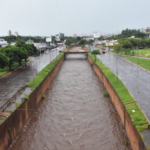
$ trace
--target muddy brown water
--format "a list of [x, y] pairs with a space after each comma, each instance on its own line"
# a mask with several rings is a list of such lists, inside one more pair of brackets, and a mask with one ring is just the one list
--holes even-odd
[[131, 150], [130, 146], [125, 146], [124, 141], [127, 141], [126, 133], [124, 131], [121, 122], [117, 113], [112, 103], [110, 98], [104, 98], [103, 95], [106, 91], [103, 86], [103, 85], [92, 69], [88, 61], [86, 60], [66, 60], [63, 64], [58, 73], [58, 74], [46, 92], [47, 98], [43, 100], [40, 104], [38, 108], [30, 119], [24, 127], [22, 131], [11, 146], [10, 146], [9, 150], [83, 150]]

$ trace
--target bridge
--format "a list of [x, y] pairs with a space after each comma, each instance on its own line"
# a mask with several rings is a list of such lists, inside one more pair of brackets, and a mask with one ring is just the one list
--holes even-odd
[[83, 54], [87, 56], [88, 56], [89, 51], [60, 51], [58, 52], [64, 53], [64, 59], [66, 59], [66, 56], [70, 54]]

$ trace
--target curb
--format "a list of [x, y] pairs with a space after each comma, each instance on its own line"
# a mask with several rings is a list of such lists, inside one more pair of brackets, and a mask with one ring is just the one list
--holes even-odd
[[125, 58], [121, 58], [124, 60], [137, 67], [145, 71], [150, 74], [150, 71], [134, 63], [129, 61], [130, 60], [126, 60]]
[[0, 80], [5, 77], [11, 74], [19, 69], [23, 67], [28, 63], [32, 61], [31, 59], [30, 61], [29, 61], [15, 69], [10, 72], [9, 72], [5, 74], [0, 77]]

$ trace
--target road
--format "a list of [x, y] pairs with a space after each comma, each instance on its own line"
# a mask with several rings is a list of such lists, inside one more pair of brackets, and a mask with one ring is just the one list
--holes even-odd
[[59, 53], [58, 50], [54, 49], [47, 54], [45, 53], [37, 57], [34, 57], [32, 61], [30, 62], [29, 62], [28, 66], [24, 67], [21, 68], [16, 71], [14, 71], [9, 75], [0, 79], [0, 107], [4, 105], [8, 100], [9, 99], [15, 94], [16, 94], [18, 90], [25, 86], [32, 78], [48, 64], [50, 63], [50, 61], [54, 59], [58, 54]]
[[[150, 74], [147, 72], [136, 66], [131, 64], [125, 60], [122, 57], [109, 52], [109, 53], [104, 54], [96, 56], [108, 67], [118, 76], [125, 85], [134, 98], [138, 103], [149, 120], [150, 120], [150, 93], [149, 95], [150, 89]], [[91, 46], [92, 50], [94, 49], [98, 49], [99, 48], [95, 48], [95, 46]]]

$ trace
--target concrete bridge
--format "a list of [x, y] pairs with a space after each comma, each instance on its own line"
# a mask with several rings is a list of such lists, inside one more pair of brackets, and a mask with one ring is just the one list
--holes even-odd
[[88, 56], [89, 51], [61, 51], [59, 52], [64, 53], [64, 59], [66, 59], [66, 56], [70, 54], [83, 54], [87, 56]]

